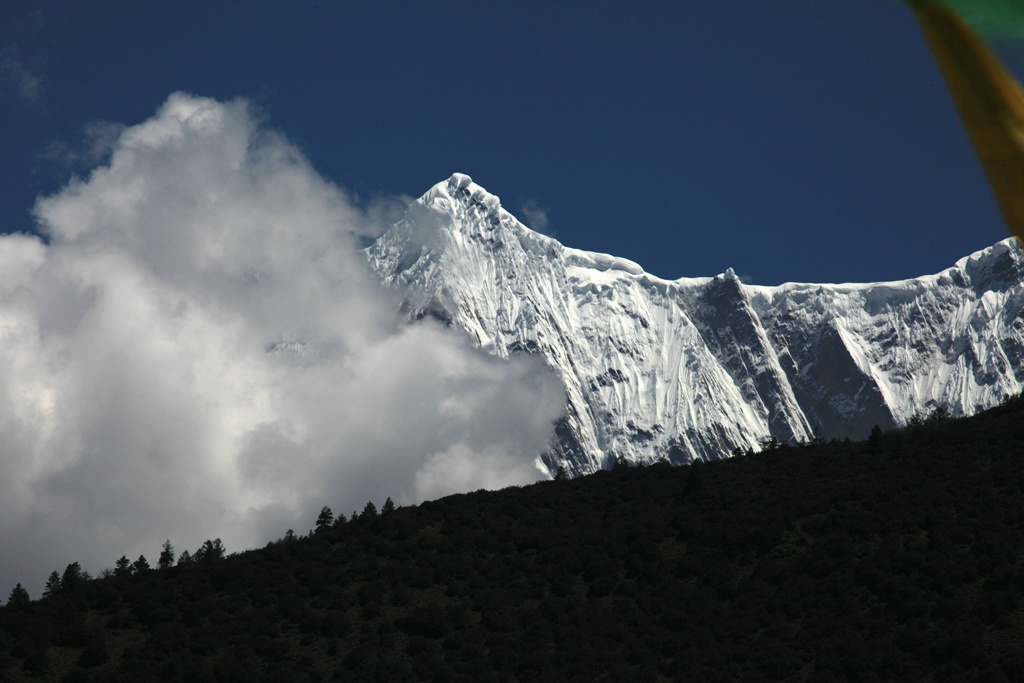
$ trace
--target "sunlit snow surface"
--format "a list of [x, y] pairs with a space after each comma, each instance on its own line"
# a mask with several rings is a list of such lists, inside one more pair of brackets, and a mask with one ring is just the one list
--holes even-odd
[[1024, 378], [1024, 260], [1017, 244], [1011, 238], [963, 259], [943, 273], [895, 282], [863, 284], [787, 284], [776, 287], [743, 285], [731, 271], [713, 278], [659, 279], [628, 260], [572, 249], [529, 229], [500, 207], [499, 199], [460, 173], [434, 187], [410, 207], [405, 217], [367, 249], [371, 265], [384, 282], [403, 291], [411, 320], [430, 315], [461, 327], [484, 349], [503, 357], [518, 353], [541, 354], [566, 385], [569, 417], [561, 444], [544, 457], [549, 470], [564, 463], [572, 473], [591, 472], [619, 456], [632, 460], [666, 457], [676, 462], [723, 457], [737, 447], [754, 447], [767, 436], [796, 441], [819, 437], [865, 437], [875, 423], [885, 428], [905, 423], [916, 413], [943, 407], [952, 415], [971, 414], [1021, 390]]

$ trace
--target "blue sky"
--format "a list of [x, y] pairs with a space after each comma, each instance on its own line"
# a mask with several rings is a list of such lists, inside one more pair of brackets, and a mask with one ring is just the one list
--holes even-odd
[[886, 280], [934, 272], [1006, 236], [984, 178], [908, 8], [888, 0], [718, 0], [711, 2], [164, 2], [7, 2], [0, 11], [0, 185], [0, 232], [32, 230], [32, 203], [90, 167], [89, 143], [117, 130], [110, 123], [134, 125], [148, 119], [175, 90], [223, 100], [241, 96], [257, 104], [269, 122], [303, 150], [320, 174], [367, 201], [393, 194], [418, 195], [453, 172], [465, 172], [502, 199], [504, 207], [570, 246], [628, 257], [661, 277], [713, 275], [732, 267], [749, 282]]

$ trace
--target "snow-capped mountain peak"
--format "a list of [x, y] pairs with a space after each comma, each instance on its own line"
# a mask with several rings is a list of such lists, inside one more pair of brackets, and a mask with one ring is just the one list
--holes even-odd
[[465, 174], [454, 174], [411, 205], [405, 217], [368, 248], [369, 263], [384, 282], [403, 291], [411, 319], [430, 315], [465, 330], [482, 349], [505, 358], [518, 352], [539, 355], [560, 375], [567, 392], [567, 416], [545, 461], [552, 471], [560, 464], [577, 473], [593, 471], [619, 456], [633, 461], [664, 457], [676, 462], [720, 457], [770, 437], [797, 442], [820, 435], [864, 437], [875, 423], [885, 428], [906, 422], [917, 412], [942, 407], [954, 415], [975, 412], [1019, 391], [1024, 383], [1024, 264], [1018, 244], [1009, 239], [964, 258], [942, 273], [897, 282], [841, 285], [791, 283], [777, 287], [745, 286], [731, 269], [718, 276], [665, 280], [649, 274], [633, 261], [571, 248], [529, 229], [501, 207], [500, 201]]

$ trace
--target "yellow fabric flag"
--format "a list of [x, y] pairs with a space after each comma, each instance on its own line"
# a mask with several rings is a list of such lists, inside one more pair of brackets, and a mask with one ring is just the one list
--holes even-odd
[[994, 191], [1003, 216], [1012, 232], [1024, 243], [1024, 95], [1018, 82], [979, 35], [956, 13], [943, 5], [926, 2], [913, 3], [913, 9], [933, 53], [943, 73], [953, 99]]

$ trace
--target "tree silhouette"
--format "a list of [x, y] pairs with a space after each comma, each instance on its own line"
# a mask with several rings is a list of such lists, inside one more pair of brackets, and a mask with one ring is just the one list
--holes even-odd
[[132, 567], [136, 573], [140, 573], [151, 569], [147, 559], [141, 554], [138, 559], [133, 563]]
[[330, 529], [334, 521], [334, 516], [330, 507], [326, 505], [322, 507], [322, 508], [316, 520], [316, 532], [321, 533]]
[[202, 564], [210, 564], [225, 557], [225, 549], [220, 538], [218, 538], [212, 541], [208, 539], [193, 555], [193, 561]]
[[132, 563], [126, 556], [123, 556], [116, 561], [114, 571], [114, 575], [120, 577], [130, 576], [133, 572]]
[[881, 445], [883, 433], [879, 425], [875, 424], [871, 431], [867, 441], [867, 452], [871, 454], [877, 454], [881, 452]]
[[62, 587], [61, 576], [55, 569], [49, 576], [45, 585], [43, 593], [43, 597], [48, 597], [60, 592]]
[[23, 611], [28, 608], [31, 601], [30, 597], [27, 591], [18, 583], [11, 592], [6, 605], [7, 608], [16, 611]]
[[391, 498], [389, 496], [385, 502], [382, 508], [381, 513], [383, 514], [387, 514], [394, 511], [396, 507]]
[[70, 591], [75, 589], [83, 582], [92, 578], [89, 574], [83, 570], [80, 564], [76, 561], [68, 564], [61, 578], [61, 589], [65, 591]]
[[173, 565], [175, 557], [174, 549], [168, 538], [163, 545], [162, 550], [158, 559], [158, 567], [161, 569], [167, 569]]
[[[1024, 544], [1018, 504], [1024, 480], [1024, 462], [1019, 455], [1024, 401], [978, 417], [885, 432], [879, 454], [866, 453], [866, 442], [783, 448], [769, 456], [694, 463], [687, 467], [642, 466], [578, 477], [572, 481], [453, 496], [379, 515], [334, 534], [274, 543], [211, 564], [128, 579], [86, 582], [73, 592], [12, 609], [25, 596], [12, 597], [0, 612], [0, 680], [327, 680], [378, 680], [957, 680], [1023, 680], [1024, 577], [1017, 552]], [[213, 559], [221, 552], [211, 540], [198, 555]], [[892, 457], [898, 435], [903, 439], [900, 459]]]
[[360, 515], [360, 519], [371, 519], [377, 517], [378, 513], [377, 509], [375, 505], [372, 501], [368, 501]]

